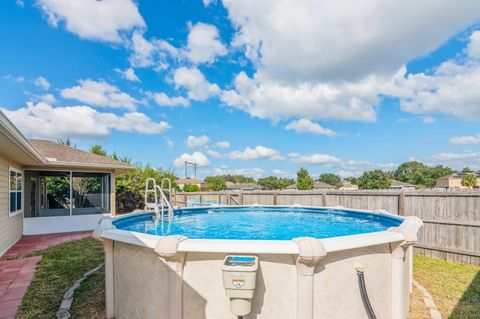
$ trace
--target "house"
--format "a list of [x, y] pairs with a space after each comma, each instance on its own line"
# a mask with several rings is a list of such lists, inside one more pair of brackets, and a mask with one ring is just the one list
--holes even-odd
[[[313, 189], [318, 190], [325, 190], [323, 189], [331, 190], [336, 189], [336, 187], [332, 185], [318, 181], [314, 181], [313, 188]], [[285, 188], [288, 190], [296, 190], [297, 188], [297, 184], [295, 183]]]
[[390, 185], [389, 189], [398, 190], [414, 190], [418, 187], [416, 185], [409, 183], [403, 182], [396, 180], [392, 180], [394, 179], [390, 180]]
[[27, 140], [1, 111], [0, 114], [0, 256], [23, 235], [92, 230], [103, 215], [115, 214], [115, 175], [130, 169], [130, 165], [118, 161], [46, 140]]
[[192, 178], [180, 178], [182, 179], [177, 179], [175, 182], [179, 189], [183, 191], [185, 185], [194, 185], [198, 186], [200, 190], [204, 190], [207, 188], [207, 184], [201, 180], [200, 179]]
[[255, 191], [262, 190], [262, 187], [259, 185], [255, 183], [240, 183], [226, 182], [226, 189], [230, 191]]
[[350, 181], [346, 180], [342, 180], [342, 185], [339, 189], [339, 190], [350, 191], [358, 190], [358, 185], [352, 184]]
[[[462, 179], [465, 174], [464, 172], [457, 172], [459, 173], [454, 173], [437, 179], [436, 184], [436, 188], [451, 189], [461, 189], [468, 188], [461, 184]], [[474, 172], [475, 175], [476, 173], [477, 181], [477, 186], [480, 186], [480, 171]]]

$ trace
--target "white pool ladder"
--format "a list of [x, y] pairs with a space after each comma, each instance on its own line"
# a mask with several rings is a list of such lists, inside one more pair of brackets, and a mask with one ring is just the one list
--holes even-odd
[[[171, 181], [167, 178], [163, 178], [161, 182], [161, 187], [156, 184], [156, 180], [153, 178], [149, 178], [146, 180], [145, 193], [145, 211], [155, 211], [155, 219], [158, 223], [159, 220], [163, 225], [165, 214], [165, 208], [167, 208], [167, 213], [168, 221], [169, 225], [173, 216], [173, 208], [171, 204], [172, 188]], [[149, 201], [149, 194], [153, 194], [154, 201]], [[168, 189], [164, 188], [166, 182]], [[165, 191], [168, 191], [168, 198], [165, 192]], [[160, 194], [160, 200], [159, 202], [158, 194]]]

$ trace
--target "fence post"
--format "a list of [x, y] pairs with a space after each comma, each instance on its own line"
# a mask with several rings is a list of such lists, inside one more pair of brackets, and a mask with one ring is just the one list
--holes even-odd
[[189, 206], [187, 204], [187, 195], [184, 191], [184, 207], [185, 207]]
[[218, 196], [218, 204], [221, 205], [222, 205], [221, 198], [221, 193], [219, 193]]
[[398, 199], [398, 215], [401, 216], [405, 216], [405, 191], [401, 191], [399, 194]]
[[203, 197], [201, 193], [199, 196], [199, 205], [202, 206], [202, 201]]
[[324, 191], [322, 193], [322, 206], [326, 207], [327, 205], [327, 193], [328, 192]]
[[243, 191], [241, 191], [240, 194], [240, 205], [244, 205], [243, 195]]
[[277, 193], [273, 193], [273, 205], [276, 206], [277, 204]]

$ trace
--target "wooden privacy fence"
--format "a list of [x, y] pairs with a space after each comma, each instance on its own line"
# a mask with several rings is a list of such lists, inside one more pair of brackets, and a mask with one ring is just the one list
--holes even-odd
[[431, 191], [342, 191], [335, 190], [316, 191], [281, 191], [277, 192], [267, 191], [217, 192], [176, 193], [174, 197], [174, 205], [178, 206], [215, 204], [238, 205], [260, 204], [265, 205], [288, 205], [297, 204], [313, 206], [342, 206], [348, 208], [371, 210], [383, 209], [391, 213], [406, 216], [412, 215], [421, 218], [425, 224], [420, 234], [418, 243], [414, 247], [418, 254], [448, 259], [453, 261], [476, 265], [480, 265], [480, 191], [459, 191], [455, 192]]

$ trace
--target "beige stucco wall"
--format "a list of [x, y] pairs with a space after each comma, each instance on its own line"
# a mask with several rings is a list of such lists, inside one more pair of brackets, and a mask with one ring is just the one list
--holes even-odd
[[[315, 276], [314, 318], [351, 318], [362, 319], [367, 317], [360, 295], [354, 263], [361, 263], [365, 269], [366, 284], [370, 299], [378, 318], [391, 318], [391, 249], [389, 244], [358, 249], [329, 254], [316, 269]], [[140, 318], [168, 318], [169, 309], [174, 303], [168, 289], [168, 276], [174, 273], [153, 250], [118, 242], [114, 242], [114, 314], [117, 319], [127, 318], [131, 319]], [[183, 275], [183, 319], [237, 319], [230, 311], [228, 299], [223, 288], [221, 267], [225, 254], [213, 253], [187, 253]], [[260, 265], [257, 277], [257, 286], [254, 297], [252, 311], [245, 319], [261, 319], [296, 318], [297, 282], [297, 272], [293, 255], [259, 255]], [[409, 295], [407, 280], [405, 286], [405, 296]], [[405, 274], [408, 275], [408, 267], [405, 267]]]
[[0, 157], [0, 256], [4, 254], [22, 235], [23, 227], [23, 214], [18, 214], [10, 218], [9, 213], [9, 167], [13, 167], [17, 169], [21, 169], [21, 167], [13, 163], [9, 163], [4, 159]]

